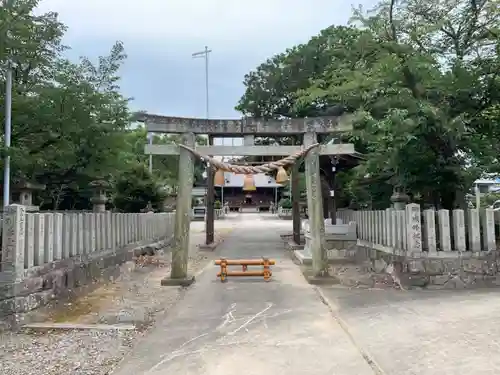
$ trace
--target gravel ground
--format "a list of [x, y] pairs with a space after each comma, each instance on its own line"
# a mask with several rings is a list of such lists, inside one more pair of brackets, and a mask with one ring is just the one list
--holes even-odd
[[0, 374], [5, 375], [29, 375], [33, 374], [48, 375], [70, 374], [75, 375], [94, 375], [109, 374], [110, 369], [132, 348], [132, 342], [139, 332], [129, 331], [62, 331], [34, 334], [17, 334], [3, 337], [0, 346]]
[[[119, 282], [107, 285], [72, 303], [68, 303], [62, 311], [52, 312], [46, 316], [48, 320], [58, 322], [114, 324], [121, 323], [133, 323], [140, 328], [136, 330], [55, 330], [42, 332], [0, 333], [0, 375], [99, 375], [110, 374], [114, 366], [131, 350], [136, 339], [145, 334], [158, 314], [166, 311], [182, 297], [184, 292], [179, 288], [160, 287], [160, 280], [169, 273], [169, 262], [165, 261], [162, 266], [137, 267], [134, 271], [123, 276]], [[201, 243], [204, 235], [198, 231], [193, 231], [189, 263], [190, 272], [196, 273], [215, 257], [213, 252], [198, 252], [197, 244]]]

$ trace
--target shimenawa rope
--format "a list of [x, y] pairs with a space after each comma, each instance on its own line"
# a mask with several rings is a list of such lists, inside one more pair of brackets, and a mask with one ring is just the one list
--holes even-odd
[[216, 169], [241, 174], [254, 174], [271, 172], [280, 168], [292, 165], [300, 158], [306, 155], [312, 149], [319, 146], [321, 144], [316, 143], [296, 153], [279, 160], [263, 164], [262, 165], [250, 166], [235, 165], [222, 162], [208, 156], [203, 155], [190, 147], [180, 144], [179, 146], [189, 151], [195, 156], [208, 163]]

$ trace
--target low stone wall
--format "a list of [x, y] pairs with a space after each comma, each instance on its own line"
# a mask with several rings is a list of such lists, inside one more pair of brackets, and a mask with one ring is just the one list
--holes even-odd
[[83, 289], [93, 289], [103, 282], [111, 281], [120, 276], [120, 266], [138, 256], [155, 254], [159, 250], [170, 245], [172, 238], [168, 238], [152, 243], [138, 243], [129, 245], [118, 250], [77, 256], [30, 269], [25, 278], [14, 283], [0, 286], [0, 320], [7, 321], [15, 315], [17, 319], [24, 314], [46, 305], [55, 299], [66, 298], [81, 293]]
[[388, 273], [404, 287], [413, 287], [447, 289], [500, 286], [500, 251], [480, 252], [441, 252], [432, 254], [428, 253], [415, 253], [405, 254], [401, 252], [391, 252], [384, 248], [359, 240], [355, 253], [351, 253], [351, 258], [364, 265], [377, 273]]
[[[357, 261], [356, 252], [357, 250], [355, 241], [350, 243], [347, 248], [337, 248], [326, 250], [327, 254], [328, 263], [331, 264], [354, 263]], [[305, 253], [303, 249], [291, 248], [289, 249], [293, 251], [293, 258], [297, 260], [300, 264], [308, 265], [312, 264], [312, 257]]]
[[92, 284], [99, 280], [115, 276], [119, 265], [132, 258], [134, 253], [149, 250], [143, 246], [154, 243], [166, 245], [166, 239], [173, 238], [175, 214], [167, 213], [71, 213], [28, 213], [23, 205], [10, 205], [4, 210], [2, 233], [2, 250], [0, 254], [0, 318], [33, 310], [60, 296], [70, 293], [76, 288]]
[[[330, 263], [335, 263], [339, 261], [343, 261], [346, 256], [344, 251], [350, 251], [355, 250], [357, 243], [356, 223], [352, 222], [348, 224], [339, 224], [333, 225], [326, 223], [330, 220], [328, 218], [325, 222], [325, 230], [324, 245], [327, 250], [327, 256]], [[301, 225], [301, 227], [304, 232], [305, 243], [303, 247], [299, 249], [295, 248], [295, 258], [304, 264], [308, 264], [312, 263], [312, 250], [311, 248], [313, 239], [309, 230], [309, 224], [308, 220], [304, 220]]]
[[[194, 221], [204, 221], [206, 218], [207, 211], [205, 206], [201, 206], [203, 207], [193, 207], [192, 209], [191, 220]], [[221, 209], [214, 209], [214, 219], [218, 220], [223, 219], [224, 219], [226, 213], [224, 209], [220, 208]]]
[[355, 211], [345, 210], [341, 213], [345, 219], [354, 220], [358, 227], [358, 238], [355, 254], [351, 254], [357, 262], [377, 273], [386, 273], [391, 275], [394, 281], [404, 287], [443, 288], [465, 288], [493, 286], [500, 285], [500, 262], [496, 239], [498, 235], [495, 223], [495, 212], [490, 209], [480, 210], [471, 209], [466, 211], [458, 209], [449, 211], [428, 209], [421, 211], [419, 204], [407, 204], [404, 210], [389, 209], [381, 211]]

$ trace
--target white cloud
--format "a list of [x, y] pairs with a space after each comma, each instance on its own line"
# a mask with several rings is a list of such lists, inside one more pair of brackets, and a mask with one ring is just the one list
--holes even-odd
[[[346, 24], [351, 14], [351, 2], [358, 4], [355, 0], [253, 0], [41, 0], [38, 12], [54, 11], [59, 13], [60, 20], [69, 27], [63, 43], [72, 47], [68, 54], [71, 59], [81, 55], [93, 58], [107, 53], [115, 40], [123, 40], [128, 57], [122, 72], [122, 87], [125, 94], [135, 98], [134, 107], [152, 112], [181, 116], [205, 116], [204, 70], [202, 61], [191, 59], [191, 53], [202, 49], [207, 44], [213, 51], [210, 57], [210, 113], [212, 117], [238, 117], [233, 108], [244, 91], [243, 76], [268, 58], [297, 44], [306, 42], [322, 29], [333, 24]], [[366, 7], [372, 6], [377, 0], [358, 0]]]
[[152, 39], [156, 42], [172, 38], [180, 40], [197, 40], [202, 39], [208, 42], [237, 42], [243, 44], [256, 39], [261, 41], [281, 39], [307, 39], [310, 35], [331, 24], [341, 24], [346, 22], [351, 12], [351, 5], [341, 0], [215, 0], [144, 0], [140, 1], [124, 0], [41, 0], [40, 11], [53, 10], [59, 12], [62, 20], [69, 26], [71, 35], [84, 35], [89, 38], [104, 36], [125, 40], [141, 40], [148, 44]]

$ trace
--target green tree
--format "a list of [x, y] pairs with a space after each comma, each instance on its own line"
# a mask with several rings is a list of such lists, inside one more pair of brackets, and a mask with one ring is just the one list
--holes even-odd
[[111, 179], [113, 174], [125, 165], [120, 158], [123, 134], [129, 123], [128, 100], [119, 93], [117, 72], [126, 56], [122, 44], [118, 43], [112, 48], [109, 56], [100, 58], [99, 64], [95, 66], [88, 59], [83, 59], [79, 65], [61, 59], [55, 65], [56, 71], [52, 80], [35, 88], [30, 96], [16, 96], [13, 105], [13, 117], [16, 121], [12, 134], [13, 140], [13, 167], [14, 179], [26, 179], [35, 180], [46, 185], [47, 189], [42, 196], [44, 205], [56, 209], [64, 207], [74, 207], [80, 194], [86, 197], [90, 194], [87, 184], [96, 179]]
[[498, 140], [498, 103], [499, 41], [498, 37], [499, 13], [498, 1], [474, 3], [463, 0], [444, 0], [431, 7], [423, 0], [384, 1], [371, 12], [355, 11], [353, 19], [355, 24], [352, 28], [330, 27], [306, 44], [292, 48], [270, 60], [245, 77], [247, 89], [237, 108], [245, 114], [275, 118], [339, 114], [344, 110], [356, 114], [354, 131], [343, 140], [355, 143], [356, 149], [367, 155], [367, 162], [355, 169], [339, 176], [351, 198], [360, 203], [387, 202], [394, 185], [405, 187], [415, 200], [449, 208], [464, 202], [464, 195], [473, 180], [483, 172], [498, 164], [496, 148], [491, 146], [492, 140]]
[[[91, 191], [88, 184], [95, 179], [113, 180], [113, 176], [123, 165], [120, 156], [124, 133], [129, 124], [128, 100], [120, 94], [118, 71], [126, 57], [122, 43], [115, 43], [108, 56], [100, 57], [96, 65], [84, 57], [79, 63], [72, 63], [60, 56], [65, 47], [60, 43], [66, 27], [59, 22], [55, 13], [34, 15], [33, 10], [39, 1], [22, 0], [16, 1], [8, 0], [0, 10], [0, 57], [1, 73], [5, 78], [5, 69], [8, 59], [13, 69], [12, 148], [4, 151], [12, 154], [12, 181], [35, 180], [46, 185], [47, 189], [39, 197], [42, 208], [62, 209], [69, 208], [89, 208]], [[3, 79], [0, 100], [4, 101], [4, 81]]]
[[352, 27], [333, 26], [321, 31], [319, 35], [314, 37], [307, 43], [293, 47], [271, 58], [244, 77], [245, 92], [235, 109], [247, 116], [269, 118], [287, 118], [313, 116], [326, 113], [340, 113], [343, 108], [333, 108], [325, 103], [314, 103], [299, 106], [295, 105], [301, 95], [301, 91], [310, 87], [312, 80], [321, 79], [326, 69], [333, 61], [342, 62], [350, 52], [351, 48], [361, 35], [360, 31]]
[[153, 177], [153, 176], [145, 166], [141, 164], [136, 164], [131, 168], [124, 171], [118, 176], [115, 185], [115, 190], [113, 198], [113, 203], [116, 209], [125, 212], [141, 212], [150, 204], [154, 210], [161, 210], [165, 196], [161, 186]]
[[[343, 76], [343, 71], [351, 72], [363, 57], [363, 52], [358, 47], [359, 40], [368, 45], [369, 40], [365, 33], [353, 27], [332, 26], [320, 32], [307, 43], [289, 49], [284, 53], [275, 56], [245, 76], [246, 91], [235, 108], [247, 116], [271, 118], [308, 117], [326, 115], [341, 115], [345, 111], [354, 110], [360, 106], [354, 99], [350, 100], [333, 99], [324, 94], [325, 90], [334, 80], [340, 84], [346, 82]], [[301, 140], [286, 137], [280, 139], [268, 138], [257, 140], [261, 143], [266, 144], [277, 142], [284, 145], [301, 142]], [[351, 136], [349, 140], [354, 142], [358, 151], [364, 152], [364, 143]], [[322, 174], [323, 184], [330, 185], [331, 176], [327, 174]]]
[[[5, 77], [5, 69], [9, 60], [14, 73], [14, 87], [21, 92], [30, 90], [39, 84], [43, 84], [53, 76], [54, 64], [66, 48], [62, 43], [62, 38], [67, 28], [57, 19], [57, 14], [53, 12], [36, 15], [32, 11], [39, 4], [40, 0], [4, 0], [0, 9], [0, 70], [3, 78]], [[6, 91], [2, 89], [2, 95]], [[2, 79], [2, 83], [6, 82]]]
[[[149, 155], [144, 154], [144, 145], [148, 142], [146, 129], [141, 125], [133, 129], [129, 129], [126, 133], [125, 142], [121, 149], [122, 154], [120, 158], [128, 164], [142, 163], [146, 166], [149, 162]], [[165, 185], [173, 187], [177, 186], [178, 176], [178, 156], [174, 155], [153, 155], [153, 175]], [[177, 144], [181, 142], [181, 137], [178, 135], [163, 135], [155, 134], [153, 140], [153, 144]], [[195, 178], [195, 183], [199, 183], [203, 180], [202, 176], [205, 170], [205, 166], [201, 161], [197, 159], [194, 166]], [[206, 145], [206, 138], [198, 135], [195, 142], [199, 145]]]
[[[370, 158], [372, 165], [385, 166], [396, 182], [408, 188], [413, 195], [437, 206], [448, 208], [465, 203], [464, 195], [473, 180], [492, 165], [492, 154], [484, 151], [491, 148], [491, 130], [491, 126], [480, 125], [482, 111], [498, 101], [497, 90], [490, 90], [499, 84], [496, 74], [491, 74], [492, 63], [498, 72], [498, 38], [492, 32], [493, 24], [498, 26], [500, 13], [497, 1], [478, 3], [460, 0], [444, 0], [432, 7], [422, 0], [397, 1], [383, 1], [374, 11], [366, 13], [357, 11], [354, 18], [363, 29], [369, 31], [384, 57], [361, 81], [362, 85], [376, 78], [382, 83], [372, 87], [364, 95], [370, 97], [370, 93], [379, 93], [382, 86], [384, 97], [361, 108], [367, 116], [364, 136], [376, 135]], [[390, 106], [382, 106], [389, 96], [395, 97]], [[332, 92], [338, 91], [338, 87], [332, 87]], [[371, 174], [380, 174], [377, 168]], [[486, 63], [488, 70], [483, 70]]]

